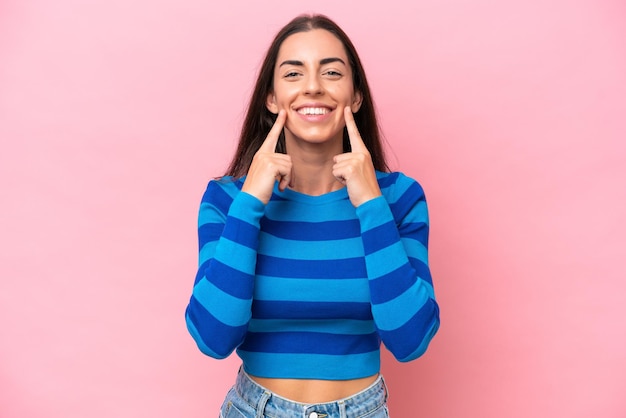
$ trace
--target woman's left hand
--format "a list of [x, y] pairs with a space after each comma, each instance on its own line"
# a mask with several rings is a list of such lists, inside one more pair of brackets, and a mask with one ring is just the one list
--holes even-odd
[[334, 157], [333, 175], [343, 184], [346, 185], [351, 203], [356, 207], [381, 195], [380, 188], [377, 181], [375, 171], [370, 154], [361, 137], [357, 127], [350, 106], [344, 107], [344, 114], [351, 147], [351, 152], [340, 154]]

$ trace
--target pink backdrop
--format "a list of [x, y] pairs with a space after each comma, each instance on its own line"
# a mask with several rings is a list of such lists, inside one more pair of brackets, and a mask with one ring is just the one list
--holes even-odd
[[[393, 154], [392, 165], [419, 179], [427, 190], [432, 216], [431, 259], [443, 324], [427, 355], [411, 364], [397, 364], [386, 354], [383, 367], [391, 390], [390, 408], [394, 417], [488, 418], [547, 417], [626, 417], [625, 247], [626, 179], [626, 8], [621, 0], [438, 1], [334, 2], [319, 0], [314, 10], [330, 15], [352, 36], [366, 66]], [[222, 2], [158, 0], [96, 0], [90, 1], [4, 0], [0, 5], [0, 403], [0, 417], [48, 418], [109, 417], [213, 417], [239, 366], [235, 357], [220, 362], [202, 356], [185, 330], [183, 315], [196, 270], [196, 209], [208, 178], [221, 174], [231, 154], [258, 63], [273, 34], [292, 17], [308, 10], [298, 2]]]

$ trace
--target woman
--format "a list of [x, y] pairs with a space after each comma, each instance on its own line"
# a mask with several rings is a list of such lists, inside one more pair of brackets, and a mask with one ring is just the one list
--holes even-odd
[[381, 340], [399, 361], [410, 361], [423, 354], [439, 326], [439, 315], [427, 261], [428, 218], [424, 194], [418, 183], [402, 174], [389, 172], [384, 158], [373, 103], [362, 65], [350, 40], [336, 24], [322, 15], [296, 17], [277, 34], [264, 60], [246, 116], [237, 151], [225, 177], [210, 182], [203, 197], [199, 217], [200, 260], [193, 293], [186, 312], [187, 327], [204, 354], [223, 359], [236, 349], [244, 364], [223, 405], [220, 417], [388, 417], [385, 383], [379, 373]]

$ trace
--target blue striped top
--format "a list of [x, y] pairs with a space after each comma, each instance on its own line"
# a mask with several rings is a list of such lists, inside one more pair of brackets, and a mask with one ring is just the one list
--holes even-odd
[[199, 215], [199, 267], [186, 315], [187, 327], [202, 352], [214, 358], [225, 358], [236, 349], [248, 373], [259, 377], [339, 380], [360, 378], [376, 374], [380, 368], [380, 346], [381, 340], [399, 361], [410, 361], [423, 354], [439, 326], [439, 309], [435, 300], [427, 253], [429, 224], [426, 202], [422, 188], [416, 181], [400, 173], [376, 173], [383, 195], [354, 208], [350, 202], [346, 188], [319, 196], [305, 195], [288, 189], [281, 193], [276, 187], [268, 205], [240, 190], [244, 180], [228, 177], [210, 182], [202, 199]]

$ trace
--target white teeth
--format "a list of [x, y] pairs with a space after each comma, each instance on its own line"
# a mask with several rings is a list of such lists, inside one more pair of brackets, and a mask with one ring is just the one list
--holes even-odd
[[314, 108], [306, 107], [308, 108], [304, 108], [298, 109], [298, 113], [305, 115], [321, 115], [325, 114], [329, 112], [329, 109], [325, 108]]

